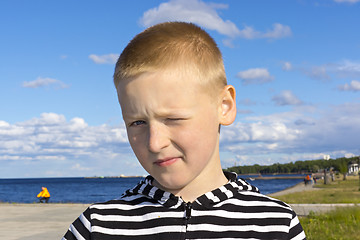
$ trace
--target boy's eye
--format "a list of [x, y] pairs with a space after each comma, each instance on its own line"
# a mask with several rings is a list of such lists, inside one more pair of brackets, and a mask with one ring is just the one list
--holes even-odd
[[167, 118], [166, 121], [169, 122], [176, 122], [181, 121], [186, 119], [183, 118]]
[[146, 122], [142, 120], [138, 120], [133, 122], [129, 125], [132, 126], [139, 126], [145, 124]]

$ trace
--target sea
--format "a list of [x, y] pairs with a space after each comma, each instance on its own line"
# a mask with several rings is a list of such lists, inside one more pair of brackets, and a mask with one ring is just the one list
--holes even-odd
[[[0, 179], [0, 202], [19, 203], [34, 203], [38, 202], [37, 194], [41, 191], [41, 187], [46, 187], [51, 195], [50, 202], [55, 203], [93, 203], [106, 201], [119, 198], [123, 192], [130, 188], [134, 187], [137, 183], [144, 179], [141, 177], [103, 178], [33, 178], [11, 179]], [[269, 180], [255, 179], [248, 175], [246, 176], [239, 176], [245, 179], [251, 184], [259, 188], [261, 193], [268, 194], [280, 191], [302, 182], [302, 179], [273, 179]]]

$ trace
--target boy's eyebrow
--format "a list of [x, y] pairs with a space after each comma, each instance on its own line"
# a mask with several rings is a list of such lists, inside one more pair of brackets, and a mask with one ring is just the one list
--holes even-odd
[[183, 115], [189, 115], [191, 111], [189, 108], [173, 108], [169, 110], [166, 109], [162, 109], [158, 110], [155, 114], [155, 116], [160, 117], [176, 116]]
[[124, 118], [131, 119], [139, 119], [144, 118], [144, 115], [136, 114], [130, 114], [122, 113], [123, 118], [126, 119]]
[[[190, 117], [191, 113], [189, 109], [177, 109], [175, 110], [168, 111], [166, 110], [162, 110], [155, 113], [154, 116], [158, 118], [171, 117]], [[127, 113], [123, 113], [123, 118], [136, 119], [140, 119], [148, 116], [148, 114], [141, 114], [133, 113], [135, 114]]]

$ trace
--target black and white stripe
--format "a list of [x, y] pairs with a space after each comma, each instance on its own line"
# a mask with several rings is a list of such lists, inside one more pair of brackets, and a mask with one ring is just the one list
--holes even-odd
[[62, 240], [70, 240], [76, 239], [89, 240], [113, 240], [117, 239], [132, 240], [153, 240], [162, 239], [166, 240], [181, 239], [218, 239], [229, 240], [242, 239], [246, 240], [257, 239], [289, 239], [296, 240], [305, 239], [305, 235], [297, 217], [293, 210], [286, 204], [280, 201], [261, 194], [256, 187], [250, 185], [244, 180], [240, 179], [234, 174], [226, 173], [229, 183], [211, 192], [204, 194], [192, 203], [185, 203], [181, 198], [150, 185], [153, 179], [150, 175], [134, 188], [125, 192], [120, 199], [92, 205], [72, 224]]

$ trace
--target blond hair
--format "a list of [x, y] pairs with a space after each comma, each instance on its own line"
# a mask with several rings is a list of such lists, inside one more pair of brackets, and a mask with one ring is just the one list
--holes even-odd
[[221, 53], [216, 43], [209, 34], [194, 24], [182, 22], [166, 22], [150, 27], [134, 37], [123, 51], [118, 60], [115, 69], [114, 78], [114, 82], [116, 89], [121, 80], [136, 77], [142, 73], [163, 70], [167, 68], [173, 68], [184, 72], [188, 72], [195, 76], [203, 85], [213, 90], [222, 88], [227, 84], [225, 72]]

